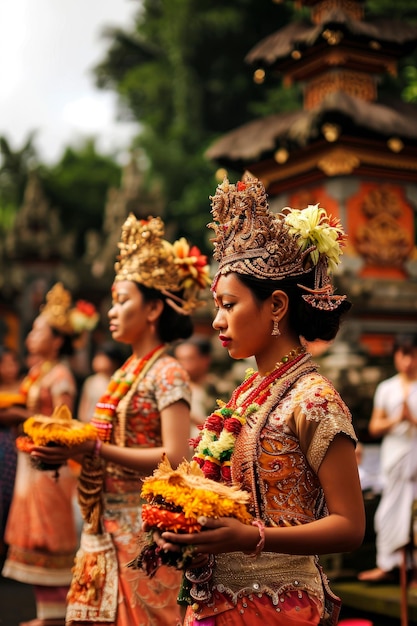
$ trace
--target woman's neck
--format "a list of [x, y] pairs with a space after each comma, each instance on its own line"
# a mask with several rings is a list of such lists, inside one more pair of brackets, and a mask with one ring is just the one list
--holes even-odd
[[[294, 340], [293, 342], [283, 342], [272, 347], [275, 348], [269, 353], [261, 357], [257, 356], [256, 359], [259, 375], [266, 376], [279, 366], [298, 355], [304, 349], [298, 340]], [[273, 341], [273, 337], [270, 339]]]
[[156, 348], [164, 344], [159, 338], [155, 337], [148, 337], [141, 340], [141, 341], [131, 345], [132, 351], [133, 356], [139, 359], [144, 357]]

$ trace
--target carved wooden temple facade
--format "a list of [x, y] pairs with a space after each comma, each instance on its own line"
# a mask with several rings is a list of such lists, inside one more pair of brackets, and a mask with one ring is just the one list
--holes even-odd
[[103, 224], [100, 231], [93, 230], [83, 233], [85, 238], [85, 253], [80, 256], [75, 251], [75, 233], [65, 232], [59, 217], [59, 212], [52, 207], [43, 190], [42, 185], [36, 173], [30, 174], [22, 205], [17, 214], [12, 228], [5, 236], [0, 247], [0, 341], [23, 354], [25, 338], [49, 288], [57, 281], [62, 281], [77, 299], [86, 299], [93, 302], [100, 310], [103, 330], [107, 328], [106, 322], [110, 301], [110, 288], [114, 275], [114, 265], [121, 227], [129, 212], [134, 211], [140, 217], [146, 217], [149, 213], [157, 214], [161, 213], [161, 201], [157, 195], [146, 195], [141, 190], [141, 176], [134, 157], [124, 168], [120, 188], [109, 188], [103, 214]]
[[[416, 239], [417, 185], [417, 107], [392, 96], [388, 99], [378, 94], [379, 81], [386, 74], [396, 75], [398, 61], [414, 50], [417, 44], [417, 27], [388, 18], [366, 20], [364, 0], [299, 0], [298, 5], [310, 8], [310, 19], [294, 22], [272, 34], [247, 53], [246, 61], [254, 68], [254, 79], [260, 83], [266, 72], [282, 77], [285, 84], [301, 84], [304, 100], [301, 110], [275, 114], [253, 121], [231, 131], [215, 142], [207, 152], [207, 157], [223, 167], [239, 172], [249, 169], [265, 183], [272, 209], [279, 210], [286, 205], [301, 208], [318, 202], [342, 221], [349, 235], [349, 243], [342, 260], [341, 270], [336, 278], [338, 291], [348, 293], [354, 306], [341, 334], [344, 350], [332, 354], [329, 363], [333, 379], [337, 370], [342, 378], [349, 377], [344, 370], [356, 359], [357, 371], [363, 372], [363, 354], [389, 358], [393, 335], [398, 332], [417, 331], [417, 262]], [[0, 315], [14, 338], [20, 333], [20, 343], [51, 281], [61, 280], [78, 296], [92, 300], [101, 307], [102, 319], [106, 320], [113, 267], [121, 225], [131, 209], [140, 217], [162, 213], [159, 195], [145, 196], [140, 183], [141, 176], [133, 159], [125, 168], [120, 188], [109, 190], [104, 212], [102, 230], [85, 233], [86, 253], [80, 259], [73, 253], [74, 237], [62, 231], [57, 214], [44, 196], [36, 176], [31, 177], [22, 206], [12, 230], [0, 251]], [[370, 403], [376, 379], [381, 377], [378, 371], [368, 382], [367, 397]], [[353, 383], [355, 389], [351, 404], [364, 396]], [[368, 406], [362, 411], [369, 416]]]
[[342, 221], [349, 235], [349, 241], [337, 279], [339, 290], [348, 292], [355, 306], [345, 332], [351, 345], [357, 342], [373, 355], [390, 354], [393, 333], [417, 330], [417, 260], [416, 237], [417, 187], [417, 107], [394, 98], [378, 99], [378, 82], [384, 74], [396, 74], [398, 60], [411, 52], [417, 45], [417, 27], [390, 19], [365, 20], [365, 3], [359, 0], [299, 0], [298, 5], [310, 8], [311, 20], [292, 23], [264, 39], [247, 54], [246, 61], [254, 67], [254, 79], [261, 83], [266, 72], [278, 73], [287, 85], [297, 82], [303, 86], [304, 102], [302, 110], [276, 114], [255, 120], [226, 134], [209, 148], [207, 156], [224, 168], [239, 171], [249, 170], [264, 182], [272, 208], [278, 210], [285, 206], [301, 208], [318, 202]]

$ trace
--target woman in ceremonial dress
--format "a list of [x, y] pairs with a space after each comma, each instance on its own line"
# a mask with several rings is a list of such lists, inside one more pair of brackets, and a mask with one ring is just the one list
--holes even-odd
[[96, 427], [98, 435], [96, 442], [86, 442], [70, 449], [37, 447], [32, 454], [45, 460], [60, 461], [71, 456], [81, 461], [82, 468], [78, 483], [78, 491], [84, 526], [68, 599], [67, 624], [82, 625], [101, 624], [120, 626], [177, 626], [181, 620], [177, 600], [181, 573], [169, 567], [161, 568], [151, 581], [143, 572], [129, 568], [128, 564], [136, 555], [141, 534], [141, 480], [153, 471], [165, 454], [175, 466], [189, 456], [190, 388], [188, 374], [168, 352], [170, 342], [191, 336], [193, 329], [191, 314], [199, 304], [198, 293], [209, 285], [207, 259], [183, 238], [171, 244], [164, 237], [164, 224], [158, 216], [138, 221], [132, 213], [123, 225], [119, 256], [115, 266], [116, 274], [112, 289], [112, 305], [108, 315], [112, 339], [131, 346], [132, 354], [113, 375], [106, 392], [97, 404], [90, 423]]
[[235, 186], [225, 179], [212, 198], [214, 257], [219, 265], [211, 287], [217, 311], [213, 324], [222, 345], [235, 360], [255, 356], [257, 369], [249, 372], [226, 405], [222, 403], [208, 418], [195, 444], [194, 458], [207, 478], [232, 485], [250, 494], [251, 524], [232, 517], [211, 518], [202, 514], [199, 520], [203, 531], [194, 533], [163, 532], [154, 536], [161, 550], [169, 552], [188, 546], [195, 556], [192, 564], [186, 569], [180, 599], [188, 606], [184, 626], [241, 626], [245, 625], [308, 626], [337, 623], [340, 601], [330, 590], [317, 555], [355, 550], [362, 541], [365, 526], [363, 504], [355, 453], [356, 437], [349, 411], [330, 381], [321, 375], [304, 345], [317, 339], [331, 341], [336, 337], [342, 315], [351, 307], [345, 295], [335, 295], [329, 273], [338, 265], [345, 236], [339, 221], [328, 216], [317, 204], [302, 210], [285, 209], [277, 215], [270, 212], [263, 183], [248, 173]]

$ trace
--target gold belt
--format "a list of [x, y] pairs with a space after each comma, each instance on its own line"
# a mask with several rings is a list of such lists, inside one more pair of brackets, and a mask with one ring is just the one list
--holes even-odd
[[278, 603], [280, 594], [289, 590], [304, 590], [315, 596], [323, 605], [324, 595], [321, 576], [317, 567], [314, 556], [291, 555], [263, 552], [257, 559], [240, 552], [231, 553], [216, 555], [216, 565], [213, 578], [213, 587], [222, 593], [226, 593], [236, 600], [238, 596], [245, 595], [267, 593], [272, 599], [274, 604]]

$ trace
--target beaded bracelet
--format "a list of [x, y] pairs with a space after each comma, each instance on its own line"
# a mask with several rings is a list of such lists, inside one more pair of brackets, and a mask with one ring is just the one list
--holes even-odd
[[258, 557], [264, 548], [265, 544], [265, 527], [264, 523], [260, 520], [256, 520], [252, 521], [252, 526], [257, 526], [259, 531], [259, 535], [260, 537], [258, 542], [255, 548], [255, 551], [248, 556], [250, 556], [255, 558]]
[[97, 438], [94, 446], [93, 453], [94, 457], [100, 457], [100, 453], [103, 443], [101, 439], [99, 438]]

